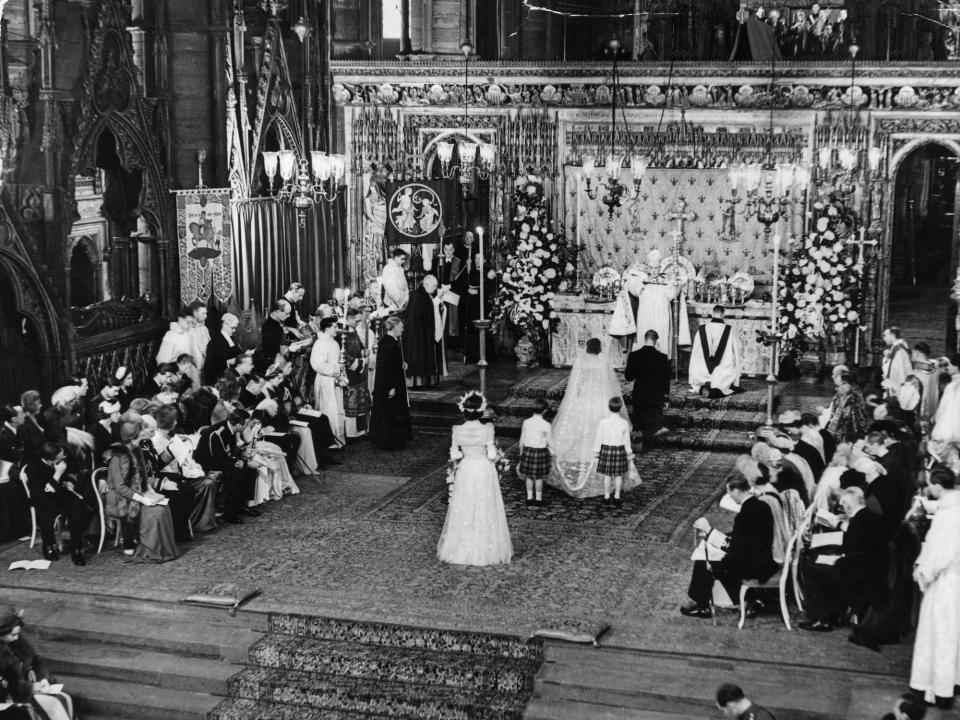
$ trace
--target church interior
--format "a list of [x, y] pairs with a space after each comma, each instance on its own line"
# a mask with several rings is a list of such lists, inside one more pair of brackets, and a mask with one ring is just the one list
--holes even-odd
[[796, 720], [953, 718], [960, 685], [960, 315], [960, 1], [918, 0], [0, 0], [0, 718], [46, 720], [468, 720], [684, 720], [695, 717]]

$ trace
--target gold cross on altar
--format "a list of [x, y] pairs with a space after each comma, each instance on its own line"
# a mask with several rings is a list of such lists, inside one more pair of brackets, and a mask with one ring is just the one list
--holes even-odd
[[677, 221], [677, 232], [681, 238], [684, 233], [684, 223], [693, 221], [698, 217], [695, 212], [686, 210], [687, 204], [685, 199], [682, 195], [668, 213], [668, 219]]

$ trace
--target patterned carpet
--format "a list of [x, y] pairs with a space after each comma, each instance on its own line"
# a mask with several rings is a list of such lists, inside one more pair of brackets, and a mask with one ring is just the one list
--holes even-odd
[[[182, 547], [182, 558], [162, 565], [129, 565], [113, 550], [89, 557], [88, 567], [76, 568], [63, 559], [46, 571], [0, 572], [1, 585], [174, 600], [210, 582], [238, 581], [260, 588], [262, 593], [248, 604], [250, 609], [522, 636], [549, 627], [613, 625], [604, 642], [615, 646], [859, 669], [904, 675], [909, 662], [909, 645], [894, 647], [879, 655], [849, 645], [841, 632], [826, 637], [784, 632], [776, 617], [760, 617], [739, 633], [732, 615], [721, 615], [717, 628], [677, 614], [689, 578], [690, 524], [712, 504], [732, 463], [732, 455], [673, 448], [657, 449], [637, 459], [644, 485], [626, 496], [622, 508], [608, 508], [593, 500], [576, 501], [551, 491], [545, 508], [526, 508], [519, 482], [506, 478], [503, 488], [516, 555], [509, 567], [467, 568], [439, 564], [434, 554], [444, 515], [444, 473], [449, 435], [419, 434], [410, 450], [398, 453], [383, 453], [363, 443], [345, 449], [342, 464], [322, 477], [301, 480], [302, 494], [268, 505], [263, 516], [240, 526], [227, 526]], [[0, 550], [0, 564], [39, 556], [39, 550], [15, 543]]]

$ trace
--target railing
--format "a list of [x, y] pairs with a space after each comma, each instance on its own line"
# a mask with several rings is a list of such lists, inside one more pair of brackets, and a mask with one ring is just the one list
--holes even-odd
[[133, 371], [135, 387], [143, 383], [153, 372], [157, 348], [169, 323], [161, 320], [152, 320], [111, 331], [79, 338], [75, 344], [75, 375], [79, 378], [87, 378], [92, 393], [96, 393], [113, 376], [119, 366], [123, 366]]

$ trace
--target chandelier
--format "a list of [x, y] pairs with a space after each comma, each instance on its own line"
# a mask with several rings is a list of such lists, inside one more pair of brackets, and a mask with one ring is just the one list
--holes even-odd
[[[648, 166], [647, 158], [636, 153], [632, 154], [630, 167], [633, 180], [633, 192], [629, 196], [627, 188], [621, 181], [621, 175], [627, 152], [617, 152], [616, 122], [617, 98], [619, 94], [618, 56], [620, 41], [615, 35], [606, 44], [613, 56], [612, 82], [613, 86], [610, 134], [610, 151], [604, 156], [584, 155], [581, 162], [582, 169], [579, 177], [585, 184], [588, 197], [595, 200], [600, 195], [601, 201], [607, 208], [610, 220], [614, 217], [616, 210], [621, 207], [625, 198], [636, 199], [639, 195], [640, 186]], [[594, 177], [597, 160], [604, 158], [604, 171], [603, 176]], [[632, 141], [627, 127], [627, 142]]]
[[[262, 151], [264, 169], [268, 179], [270, 196], [279, 200], [291, 202], [298, 210], [302, 211], [321, 200], [332, 202], [338, 197], [345, 172], [345, 156], [340, 154], [329, 154], [315, 150], [310, 152], [310, 162], [305, 158], [299, 157], [293, 150], [286, 149], [278, 151]], [[276, 178], [279, 173], [280, 179], [279, 187], [277, 187]]]
[[[474, 171], [480, 177], [486, 179], [495, 166], [496, 150], [492, 144], [471, 139], [468, 121], [469, 95], [469, 59], [474, 47], [466, 39], [461, 45], [465, 63], [463, 94], [464, 106], [462, 129], [463, 138], [456, 141], [442, 140], [436, 142], [437, 157], [441, 166], [441, 175], [446, 179], [452, 179], [459, 171], [462, 181], [467, 182]], [[454, 152], [456, 148], [458, 163], [454, 163]]]
[[833, 182], [845, 195], [851, 195], [856, 191], [858, 175], [862, 170], [865, 182], [878, 172], [883, 158], [883, 149], [870, 145], [870, 130], [861, 120], [858, 106], [866, 100], [864, 93], [855, 84], [856, 59], [859, 49], [859, 45], [851, 44], [848, 49], [851, 59], [851, 82], [847, 92], [849, 104], [847, 114], [839, 121], [823, 127], [817, 133], [818, 146], [817, 163], [822, 179], [829, 180], [832, 173]]

